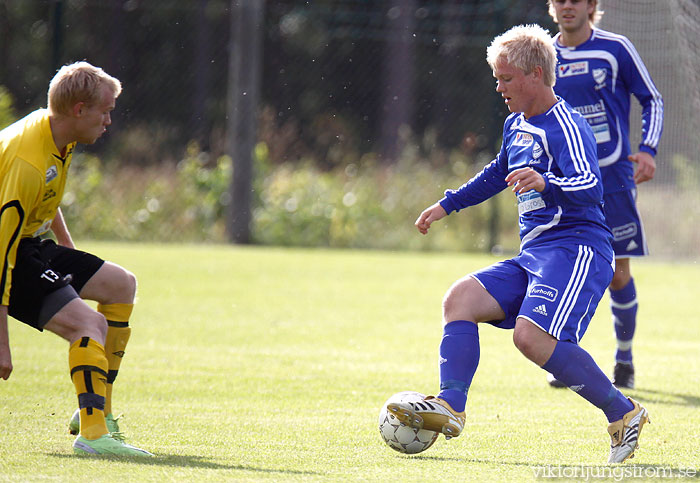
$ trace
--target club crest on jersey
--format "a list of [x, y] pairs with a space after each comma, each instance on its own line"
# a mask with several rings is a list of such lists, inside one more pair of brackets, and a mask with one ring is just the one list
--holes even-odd
[[593, 78], [596, 83], [595, 89], [598, 90], [604, 87], [607, 74], [606, 70], [602, 68], [593, 69], [592, 74], [593, 74]]
[[512, 145], [519, 146], [530, 146], [533, 142], [533, 137], [531, 134], [523, 132], [518, 132]]
[[578, 75], [588, 74], [589, 70], [588, 61], [581, 61], [577, 62], [560, 65], [558, 67], [558, 75], [560, 78]]
[[531, 288], [528, 294], [529, 297], [536, 297], [544, 299], [553, 302], [556, 300], [558, 293], [558, 289], [542, 284], [534, 284]]
[[543, 155], [543, 150], [541, 146], [538, 142], [535, 142], [533, 146], [532, 153], [532, 158], [536, 160], [541, 157], [542, 153]]
[[605, 81], [606, 75], [607, 74], [605, 69], [601, 68], [596, 68], [598, 69], [593, 69], [592, 74], [593, 74], [593, 78], [597, 84], [601, 84]]
[[46, 179], [45, 183], [47, 184], [49, 183], [58, 176], [57, 169], [55, 165], [52, 165], [46, 172]]

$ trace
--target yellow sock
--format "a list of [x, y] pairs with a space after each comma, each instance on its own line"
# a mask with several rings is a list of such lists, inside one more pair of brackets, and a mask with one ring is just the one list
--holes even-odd
[[103, 345], [88, 337], [84, 337], [71, 344], [69, 351], [69, 362], [71, 378], [76, 389], [80, 411], [80, 434], [85, 438], [91, 440], [97, 439], [108, 432], [105, 421], [104, 405], [105, 399], [107, 371], [108, 366]]
[[112, 414], [112, 396], [113, 384], [118, 374], [118, 372], [131, 332], [128, 322], [133, 308], [133, 304], [108, 304], [106, 305], [98, 304], [97, 311], [104, 315], [108, 323], [108, 328], [105, 345], [105, 350], [108, 363], [108, 374], [106, 388], [105, 414]]

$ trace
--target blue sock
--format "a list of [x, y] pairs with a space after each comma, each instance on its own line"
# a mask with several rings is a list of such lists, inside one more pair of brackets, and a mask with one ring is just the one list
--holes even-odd
[[440, 392], [437, 396], [448, 402], [453, 409], [458, 412], [464, 411], [466, 403], [468, 390], [478, 365], [480, 356], [480, 348], [477, 324], [469, 321], [459, 320], [447, 323], [444, 328], [444, 333], [440, 348]]
[[587, 352], [579, 346], [570, 342], [558, 341], [551, 357], [542, 367], [584, 398], [603, 411], [609, 422], [617, 421], [634, 408], [632, 404], [620, 391], [616, 389]]
[[610, 290], [611, 304], [615, 332], [617, 340], [616, 362], [632, 363], [632, 340], [634, 336], [636, 325], [637, 304], [636, 291], [633, 278], [629, 282], [624, 288], [617, 290]]

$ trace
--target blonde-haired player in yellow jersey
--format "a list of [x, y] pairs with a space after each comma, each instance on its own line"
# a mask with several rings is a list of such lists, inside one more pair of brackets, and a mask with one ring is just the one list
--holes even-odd
[[[80, 433], [73, 444], [74, 452], [81, 454], [107, 454], [131, 456], [153, 456], [149, 452], [124, 443], [111, 409], [111, 391], [130, 333], [129, 321], [136, 292], [136, 277], [122, 267], [76, 249], [59, 208], [73, 151], [77, 143], [92, 144], [103, 134], [111, 123], [111, 112], [121, 91], [121, 82], [85, 61], [61, 67], [49, 84], [47, 109], [38, 109], [0, 132], [0, 367], [0, 378], [7, 380], [13, 369], [8, 332], [8, 315], [40, 331], [47, 330], [67, 340], [70, 375], [78, 397], [78, 412], [73, 419], [73, 432]], [[97, 310], [92, 309], [83, 299], [98, 301]], [[45, 236], [51, 229], [58, 244]]]

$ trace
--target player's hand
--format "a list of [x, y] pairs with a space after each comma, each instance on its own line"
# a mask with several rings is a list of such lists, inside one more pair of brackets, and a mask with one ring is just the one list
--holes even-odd
[[515, 170], [509, 173], [505, 179], [509, 186], [513, 186], [513, 191], [517, 194], [521, 194], [533, 190], [541, 192], [546, 188], [545, 178], [532, 168], [528, 167], [524, 167]]
[[0, 348], [0, 377], [4, 380], [8, 379], [13, 369], [10, 350], [8, 345]]
[[443, 207], [439, 203], [435, 203], [435, 204], [424, 210], [420, 215], [416, 221], [415, 225], [420, 232], [425, 235], [433, 222], [438, 220], [448, 215], [447, 214]]
[[653, 179], [656, 170], [656, 166], [654, 158], [652, 155], [644, 151], [641, 151], [628, 156], [629, 160], [637, 164], [637, 167], [634, 174], [634, 180], [636, 184], [639, 184]]

